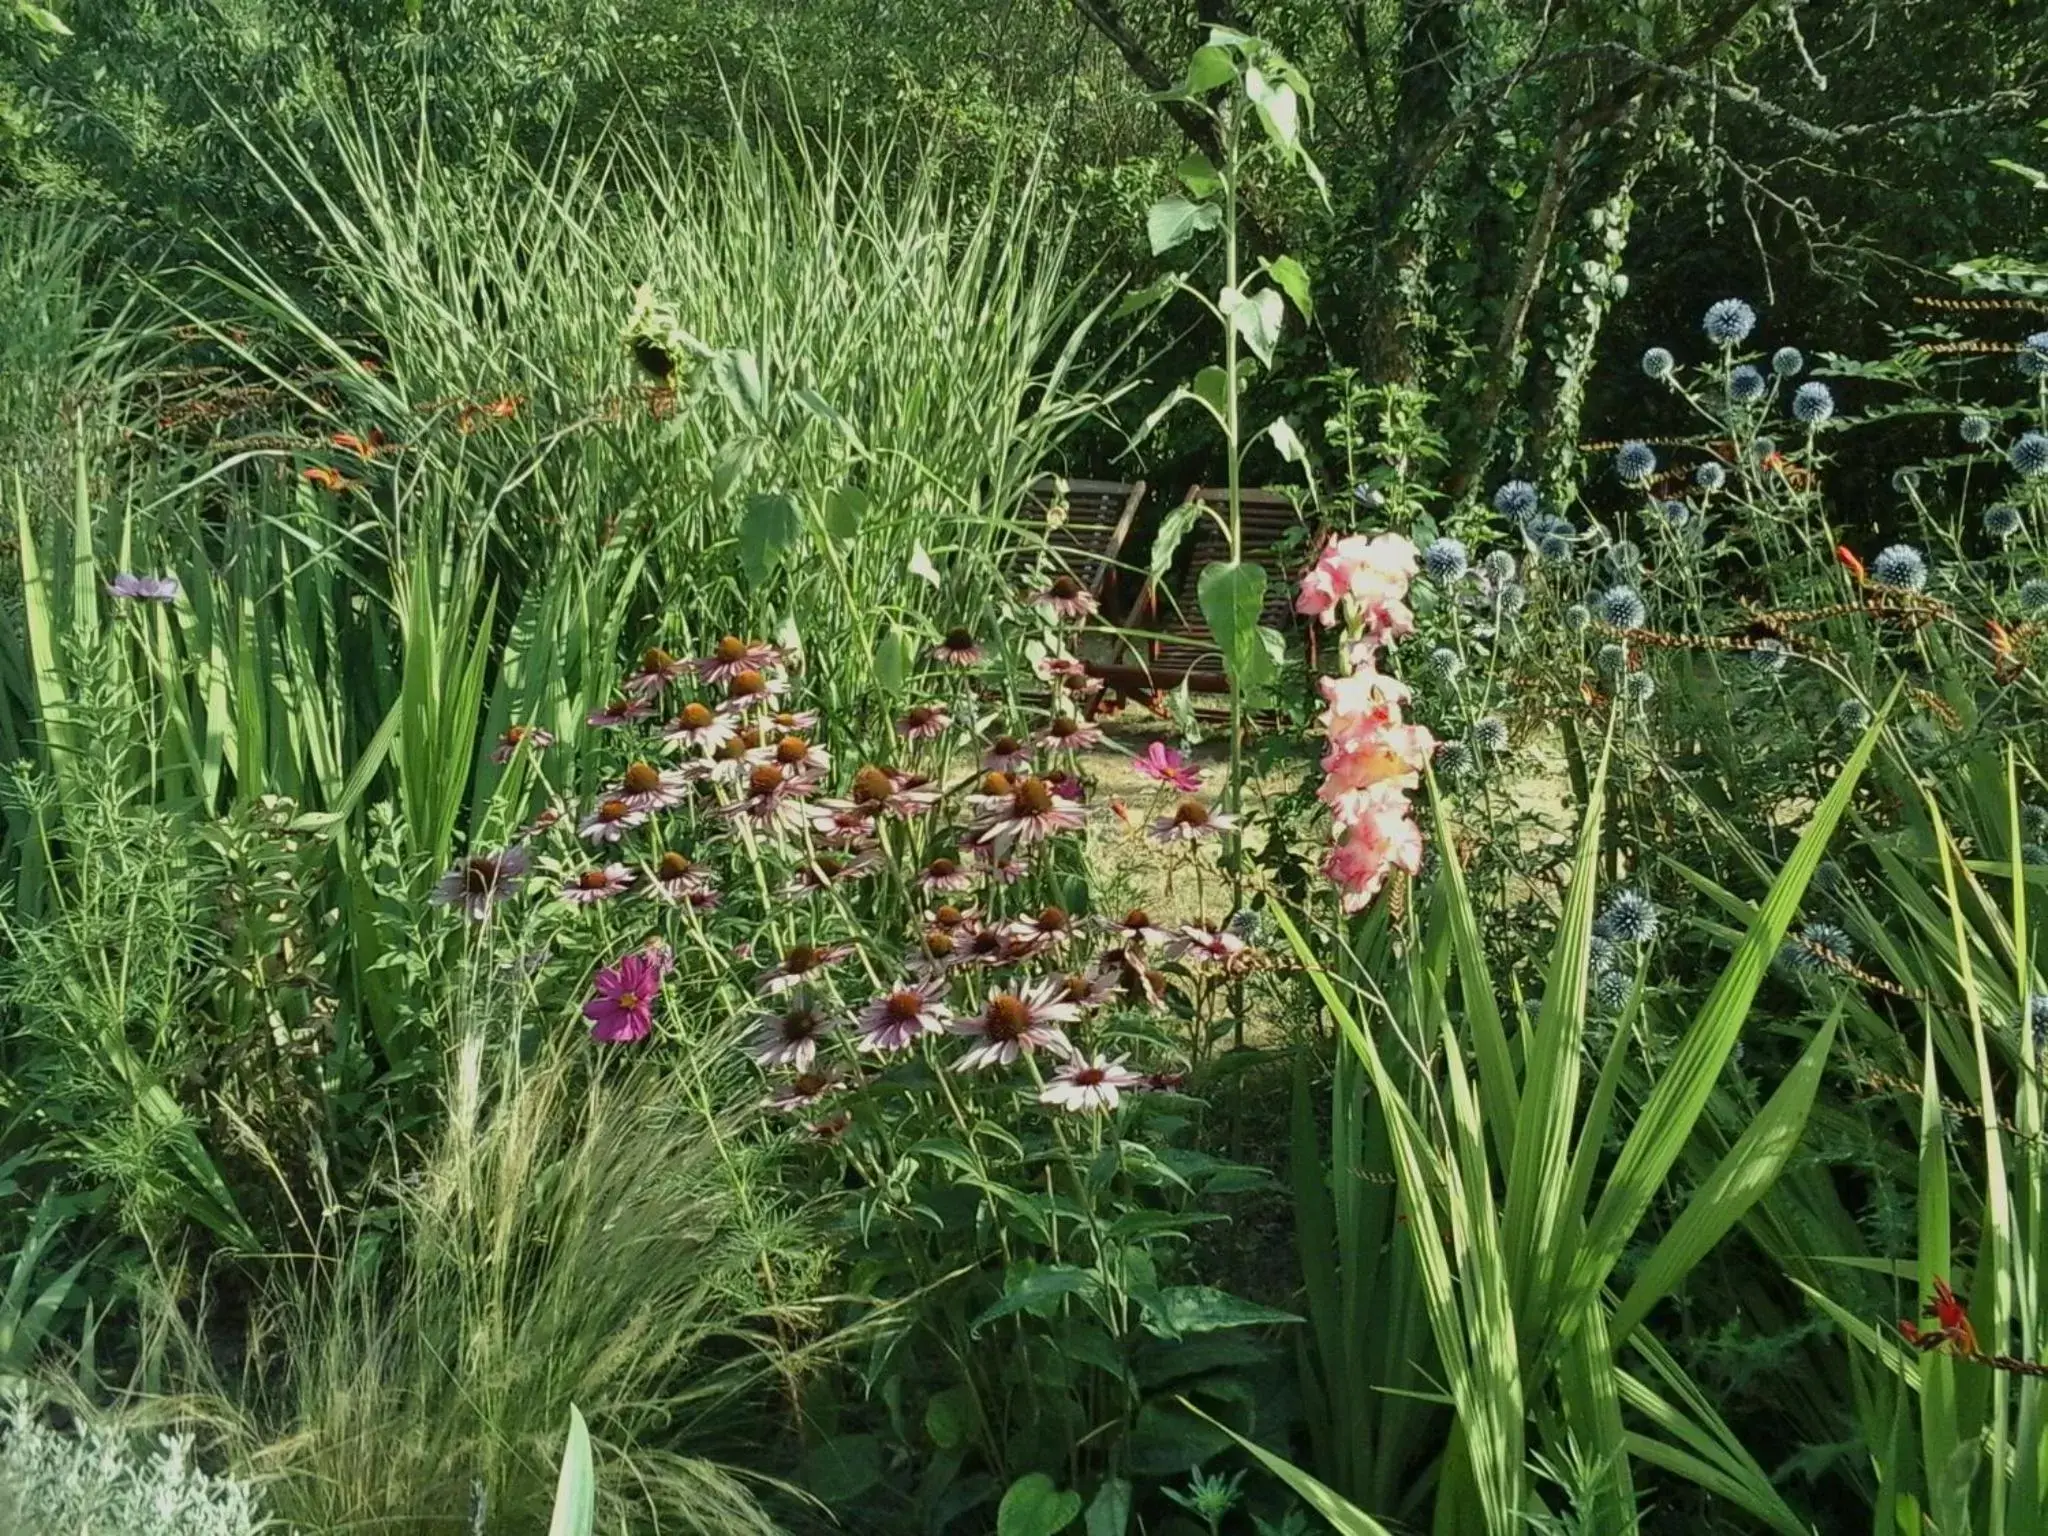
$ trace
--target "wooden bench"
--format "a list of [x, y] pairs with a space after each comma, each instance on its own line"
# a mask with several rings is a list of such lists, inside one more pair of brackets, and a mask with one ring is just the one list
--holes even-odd
[[1079, 479], [1062, 481], [1047, 475], [1034, 483], [1024, 498], [1022, 525], [1029, 542], [1012, 557], [1013, 569], [1027, 570], [1041, 551], [1093, 595], [1103, 613], [1115, 612], [1115, 600], [1122, 570], [1121, 557], [1147, 489], [1145, 481], [1125, 482]]

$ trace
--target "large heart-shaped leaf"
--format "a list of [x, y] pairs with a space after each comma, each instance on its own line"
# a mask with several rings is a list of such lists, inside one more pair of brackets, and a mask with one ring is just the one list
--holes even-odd
[[1268, 573], [1256, 562], [1217, 562], [1204, 568], [1197, 585], [1200, 609], [1223, 656], [1226, 671], [1241, 698], [1255, 705], [1263, 703], [1274, 676], [1273, 662], [1259, 636], [1259, 621], [1265, 598]]
[[997, 1536], [1052, 1536], [1068, 1527], [1081, 1512], [1082, 1502], [1079, 1494], [1071, 1490], [1060, 1490], [1046, 1474], [1033, 1472], [1020, 1478], [1005, 1492], [997, 1513]]
[[780, 557], [795, 547], [801, 538], [802, 520], [794, 500], [785, 493], [762, 493], [748, 497], [739, 528], [740, 559], [749, 580], [759, 583], [767, 577]]
[[1176, 194], [1162, 199], [1151, 207], [1147, 215], [1147, 230], [1152, 254], [1158, 255], [1174, 248], [1199, 231], [1211, 231], [1221, 226], [1221, 211], [1212, 204], [1195, 202]]
[[1280, 292], [1274, 288], [1263, 288], [1250, 295], [1237, 289], [1225, 288], [1219, 296], [1218, 307], [1263, 364], [1269, 366], [1282, 329], [1285, 305]]

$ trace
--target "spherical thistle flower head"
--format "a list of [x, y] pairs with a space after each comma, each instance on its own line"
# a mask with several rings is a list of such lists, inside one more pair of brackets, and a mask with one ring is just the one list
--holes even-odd
[[1750, 448], [1750, 460], [1759, 465], [1765, 464], [1777, 454], [1777, 446], [1774, 439], [1767, 436], [1759, 436], [1752, 441]]
[[2035, 1052], [2038, 1057], [2048, 1045], [2048, 994], [2034, 993], [2025, 999], [2016, 1022], [2029, 1031]]
[[1504, 617], [1511, 618], [1517, 617], [1525, 610], [1528, 600], [1527, 589], [1519, 583], [1510, 581], [1502, 584], [1497, 599], [1500, 612]]
[[1574, 632], [1582, 632], [1588, 629], [1592, 622], [1592, 614], [1590, 608], [1583, 604], [1572, 604], [1565, 610], [1564, 617], [1567, 627]]
[[1593, 610], [1603, 623], [1615, 629], [1630, 630], [1643, 628], [1647, 621], [1647, 608], [1638, 591], [1632, 586], [1622, 584], [1609, 588], [1594, 599]]
[[1454, 778], [1463, 776], [1476, 766], [1476, 759], [1472, 750], [1465, 742], [1457, 740], [1444, 740], [1437, 743], [1434, 758], [1434, 770], [1439, 776]]
[[1895, 470], [1889, 482], [1893, 491], [1903, 495], [1911, 495], [1917, 488], [1921, 479], [1920, 471], [1916, 467], [1907, 466]]
[[1616, 643], [1608, 643], [1601, 646], [1594, 656], [1595, 664], [1598, 670], [1609, 677], [1618, 677], [1627, 670], [1627, 652], [1625, 647]]
[[1766, 381], [1763, 374], [1752, 365], [1742, 364], [1730, 370], [1727, 380], [1727, 394], [1731, 401], [1740, 404], [1749, 404], [1761, 399], [1766, 391]]
[[2048, 836], [2048, 806], [2027, 802], [2020, 807], [2020, 823], [2024, 834], [2031, 839], [2038, 839]]
[[1505, 583], [1513, 580], [1517, 572], [1517, 562], [1512, 554], [1504, 550], [1493, 550], [1484, 557], [1481, 568], [1486, 577], [1495, 583]]
[[1754, 642], [1747, 653], [1752, 666], [1765, 674], [1774, 676], [1783, 672], [1789, 663], [1789, 651], [1784, 642], [1774, 638], [1766, 638]]
[[1652, 380], [1661, 381], [1669, 379], [1675, 371], [1675, 358], [1669, 350], [1660, 346], [1649, 347], [1641, 356], [1641, 369], [1644, 375]]
[[1985, 444], [1989, 440], [1993, 430], [1991, 420], [1980, 414], [1970, 414], [1962, 417], [1958, 425], [1958, 435], [1965, 444], [1976, 446]]
[[1836, 711], [1835, 722], [1838, 728], [1849, 734], [1859, 734], [1867, 729], [1873, 717], [1869, 707], [1861, 700], [1852, 698], [1843, 700]]
[[1475, 721], [1470, 730], [1470, 738], [1473, 748], [1480, 752], [1494, 754], [1505, 752], [1510, 744], [1510, 734], [1506, 723], [1497, 716], [1488, 716]]
[[2048, 376], [2048, 330], [2029, 335], [2021, 345], [2016, 357], [2016, 365], [2022, 376], [2036, 379]]
[[1427, 658], [1427, 666], [1439, 679], [1447, 683], [1455, 681], [1464, 671], [1465, 663], [1457, 652], [1447, 647], [1438, 647], [1430, 652]]
[[1619, 947], [1614, 941], [1597, 932], [1589, 937], [1588, 962], [1589, 973], [1596, 976], [1615, 970], [1623, 964], [1623, 957]]
[[1898, 544], [1886, 547], [1869, 564], [1869, 577], [1874, 584], [1894, 590], [1918, 592], [1925, 588], [1928, 578], [1928, 569], [1923, 555], [1911, 545]]
[[1834, 397], [1826, 384], [1816, 381], [1810, 381], [1800, 385], [1793, 396], [1792, 411], [1796, 419], [1808, 425], [1816, 425], [1831, 418], [1835, 410]]
[[1742, 299], [1730, 298], [1715, 302], [1706, 311], [1703, 320], [1703, 331], [1708, 339], [1718, 345], [1734, 345], [1746, 340], [1755, 327], [1757, 317], [1752, 307]]
[[1692, 510], [1688, 503], [1680, 499], [1673, 498], [1662, 501], [1659, 505], [1659, 510], [1667, 527], [1673, 530], [1681, 529], [1688, 525], [1692, 516]]
[[1535, 547], [1537, 555], [1543, 560], [1558, 564], [1569, 563], [1573, 553], [1573, 547], [1570, 536], [1549, 531], [1538, 538]]
[[1626, 1005], [1634, 986], [1632, 974], [1622, 970], [1613, 970], [1601, 974], [1594, 978], [1590, 991], [1592, 1002], [1599, 1011], [1606, 1014], [1618, 1014]]
[[1659, 931], [1660, 919], [1656, 905], [1647, 897], [1631, 888], [1615, 892], [1598, 918], [1595, 931], [1616, 943], [1646, 944], [1652, 941]]
[[1795, 347], [1786, 346], [1778, 349], [1773, 353], [1770, 362], [1773, 373], [1782, 378], [1789, 378], [1803, 372], [1805, 367], [1805, 359], [1803, 353]]
[[1616, 576], [1625, 578], [1635, 575], [1641, 571], [1644, 562], [1641, 549], [1633, 542], [1625, 539], [1609, 545], [1602, 553], [1602, 561]]
[[1519, 522], [1533, 515], [1537, 509], [1539, 501], [1538, 489], [1528, 480], [1512, 479], [1498, 486], [1492, 498], [1493, 508], [1502, 515]]
[[1647, 704], [1654, 696], [1657, 687], [1654, 678], [1647, 672], [1631, 672], [1622, 677], [1620, 687], [1621, 696], [1626, 702], [1637, 705]]
[[2029, 613], [2048, 612], [2048, 579], [2036, 577], [2023, 582], [2018, 591], [2018, 601], [2022, 609]]
[[1439, 537], [1427, 545], [1422, 554], [1422, 568], [1431, 579], [1441, 585], [1448, 585], [1465, 575], [1469, 567], [1469, 556], [1467, 548], [1461, 541], [1451, 537]]
[[[1796, 946], [1795, 963], [1803, 970], [1818, 972], [1831, 969], [1827, 956], [1832, 956], [1844, 962], [1852, 962], [1854, 958], [1854, 945], [1848, 933], [1837, 925], [1824, 921], [1813, 921], [1802, 926], [1797, 935], [1802, 942]], [[1816, 952], [1825, 951], [1826, 955]]]
[[1362, 483], [1353, 487], [1352, 496], [1354, 503], [1364, 510], [1370, 512], [1382, 510], [1386, 503], [1384, 494], [1377, 488], [1369, 484]]
[[2024, 518], [2019, 508], [2010, 504], [1996, 504], [1985, 509], [1982, 515], [1982, 526], [1989, 536], [2000, 539], [2010, 538], [2020, 530]]
[[1616, 475], [1625, 483], [1636, 484], [1646, 481], [1654, 474], [1657, 467], [1657, 455], [1647, 444], [1639, 440], [1631, 440], [1623, 443], [1613, 456]]
[[2022, 864], [2029, 867], [2041, 867], [2048, 866], [2048, 844], [2037, 842], [2030, 842], [2022, 845], [2020, 852], [2020, 859]]
[[2012, 468], [2024, 478], [2037, 478], [2048, 473], [2048, 436], [2036, 431], [2030, 431], [2017, 438], [2008, 451], [2008, 460]]
[[1726, 467], [1718, 461], [1709, 460], [1696, 467], [1693, 477], [1695, 486], [1706, 491], [1718, 490], [1726, 484]]
[[1843, 866], [1835, 859], [1822, 860], [1815, 870], [1812, 882], [1815, 888], [1824, 893], [1834, 893], [1843, 889], [1849, 884], [1849, 877]]

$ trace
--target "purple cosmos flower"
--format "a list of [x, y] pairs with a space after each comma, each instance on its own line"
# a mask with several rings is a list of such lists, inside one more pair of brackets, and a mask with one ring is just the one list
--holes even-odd
[[781, 1000], [778, 1006], [757, 1016], [754, 1033], [747, 1048], [755, 1062], [763, 1067], [788, 1066], [800, 1073], [810, 1070], [820, 1040], [838, 1027], [837, 1023], [806, 994], [792, 993]]
[[1196, 841], [1217, 836], [1236, 828], [1237, 818], [1227, 813], [1215, 811], [1197, 799], [1183, 799], [1171, 814], [1157, 818], [1151, 823], [1148, 834], [1153, 840], [1165, 844]]
[[1189, 794], [1200, 789], [1202, 781], [1199, 771], [1193, 768], [1181, 751], [1154, 740], [1144, 753], [1132, 760], [1131, 767], [1142, 776]]
[[1110, 1059], [1099, 1054], [1092, 1057], [1076, 1056], [1059, 1067], [1049, 1078], [1039, 1094], [1039, 1102], [1072, 1113], [1103, 1113], [1118, 1107], [1121, 1092], [1141, 1087], [1145, 1081], [1140, 1075], [1127, 1070], [1124, 1058]]
[[660, 960], [640, 950], [624, 956], [612, 967], [599, 971], [594, 983], [595, 997], [583, 1005], [583, 1015], [592, 1022], [591, 1039], [606, 1043], [632, 1043], [646, 1038], [652, 1029], [652, 1006], [660, 991], [664, 969]]
[[953, 1017], [945, 1001], [947, 984], [942, 978], [933, 977], [901, 984], [870, 1002], [856, 1017], [859, 1050], [883, 1053], [904, 1049], [923, 1035], [943, 1033]]
[[170, 576], [142, 576], [122, 571], [104, 587], [107, 594], [115, 599], [149, 601], [168, 603], [176, 601], [181, 594], [182, 588], [177, 578]]
[[1096, 598], [1071, 574], [1058, 575], [1043, 589], [1029, 598], [1031, 604], [1049, 611], [1063, 620], [1075, 621], [1094, 616], [1098, 606]]
[[500, 765], [508, 763], [523, 745], [529, 753], [538, 753], [555, 744], [556, 737], [544, 728], [523, 724], [513, 724], [502, 734], [492, 754], [492, 761]]
[[530, 861], [527, 850], [515, 846], [501, 853], [472, 856], [458, 864], [441, 877], [429, 899], [436, 904], [449, 905], [461, 903], [470, 921], [481, 922], [487, 918], [494, 902], [507, 893], [527, 871]]
[[1059, 977], [1040, 980], [1013, 992], [998, 992], [991, 995], [979, 1016], [954, 1021], [953, 1032], [977, 1038], [981, 1042], [968, 1050], [952, 1068], [958, 1073], [1014, 1063], [1022, 1056], [1043, 1047], [1064, 1057], [1073, 1053], [1073, 1046], [1059, 1026], [1079, 1018], [1079, 1008], [1063, 999], [1064, 983]]
[[566, 883], [559, 892], [562, 899], [575, 904], [590, 905], [611, 899], [627, 889], [635, 880], [634, 872], [622, 863], [613, 863], [602, 867], [585, 870]]
[[924, 741], [939, 738], [951, 727], [952, 719], [944, 705], [935, 703], [914, 706], [895, 722], [895, 731], [905, 739], [911, 741]]
[[782, 655], [778, 648], [765, 642], [746, 640], [727, 634], [719, 640], [710, 655], [693, 662], [694, 669], [705, 683], [715, 685], [729, 682], [741, 673], [746, 671], [761, 672], [781, 664]]

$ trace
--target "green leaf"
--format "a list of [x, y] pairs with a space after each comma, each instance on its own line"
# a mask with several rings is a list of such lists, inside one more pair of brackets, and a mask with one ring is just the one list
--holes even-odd
[[715, 355], [712, 361], [713, 381], [739, 416], [757, 429], [769, 426], [766, 378], [760, 362], [751, 353], [741, 349], [728, 349]]
[[572, 1404], [567, 1442], [560, 1470], [549, 1536], [590, 1536], [594, 1529], [596, 1484], [591, 1444], [586, 1424], [579, 1410]]
[[1199, 151], [1190, 151], [1176, 166], [1176, 175], [1195, 199], [1205, 199], [1223, 188], [1221, 177], [1207, 157]]
[[1124, 1536], [1128, 1529], [1133, 1504], [1133, 1489], [1129, 1480], [1112, 1476], [1104, 1479], [1087, 1508], [1085, 1522], [1086, 1536]]
[[1270, 367], [1274, 350], [1279, 340], [1284, 319], [1284, 301], [1276, 288], [1264, 288], [1251, 295], [1236, 289], [1226, 288], [1219, 296], [1218, 307], [1262, 363]]
[[1177, 552], [1187, 533], [1205, 512], [1202, 502], [1190, 500], [1175, 506], [1163, 516], [1152, 543], [1149, 565], [1149, 576], [1155, 583], [1163, 581], [1171, 569]]
[[1296, 1315], [1254, 1303], [1208, 1285], [1167, 1287], [1150, 1298], [1139, 1295], [1146, 1328], [1159, 1337], [1174, 1338], [1184, 1335], [1239, 1327], [1300, 1322]]
[[1176, 194], [1162, 199], [1151, 207], [1147, 215], [1147, 231], [1152, 255], [1159, 255], [1178, 246], [1198, 231], [1216, 230], [1221, 224], [1221, 211], [1212, 204], [1196, 203]]
[[1227, 421], [1229, 390], [1229, 375], [1223, 367], [1210, 364], [1198, 371], [1188, 389], [1190, 395], [1208, 408], [1220, 427], [1225, 426]]
[[883, 689], [892, 694], [901, 693], [910, 671], [914, 653], [914, 642], [900, 629], [891, 627], [882, 637], [877, 647], [876, 658], [877, 675]]
[[1061, 1490], [1043, 1473], [1033, 1472], [1017, 1479], [1005, 1493], [997, 1512], [997, 1536], [1054, 1536], [1068, 1527], [1081, 1512], [1082, 1502], [1079, 1494], [1071, 1490]]
[[1202, 96], [1236, 78], [1236, 68], [1227, 51], [1220, 47], [1206, 45], [1197, 49], [1191, 57], [1181, 87], [1182, 92], [1191, 96]]
[[800, 1481], [805, 1488], [827, 1506], [842, 1503], [858, 1497], [877, 1485], [882, 1477], [880, 1443], [873, 1435], [841, 1435], [826, 1441], [814, 1448], [804, 1457], [799, 1470]]
[[957, 1385], [934, 1394], [927, 1404], [924, 1419], [924, 1427], [934, 1444], [944, 1450], [955, 1449], [963, 1443], [972, 1429], [975, 1415], [975, 1399], [971, 1389], [963, 1385]]
[[834, 539], [849, 541], [857, 537], [869, 505], [869, 497], [859, 487], [845, 486], [828, 491], [824, 505], [824, 521], [827, 533]]
[[785, 493], [760, 493], [748, 497], [739, 528], [739, 540], [741, 564], [749, 579], [758, 584], [768, 576], [781, 556], [794, 549], [801, 539], [802, 520], [794, 500]]
[[31, 26], [47, 34], [60, 37], [69, 37], [73, 35], [70, 29], [56, 14], [29, 0], [16, 0], [16, 10], [18, 15]]
[[1341, 1536], [1392, 1536], [1387, 1528], [1351, 1504], [1315, 1478], [1283, 1458], [1249, 1440], [1182, 1399], [1182, 1405], [1226, 1434], [1321, 1516]]
[[1244, 78], [1245, 94], [1252, 102], [1269, 139], [1290, 157], [1299, 146], [1299, 99], [1293, 87], [1281, 81], [1270, 80], [1255, 66], [1246, 70]]
[[1308, 274], [1300, 262], [1287, 254], [1269, 260], [1262, 259], [1260, 265], [1283, 292], [1305, 321], [1314, 322], [1313, 304]]
[[1291, 463], [1306, 464], [1309, 460], [1308, 450], [1288, 420], [1283, 416], [1269, 424], [1265, 431], [1284, 460]]
[[1006, 1271], [1004, 1295], [975, 1317], [969, 1325], [970, 1333], [976, 1333], [989, 1322], [1024, 1310], [1043, 1317], [1050, 1314], [1062, 1298], [1092, 1288], [1096, 1283], [1093, 1273], [1068, 1265], [1055, 1264], [1039, 1265], [1025, 1259]]
[[1225, 667], [1234, 687], [1247, 702], [1262, 703], [1273, 678], [1273, 664], [1258, 636], [1259, 621], [1264, 604], [1268, 573], [1256, 562], [1217, 562], [1205, 567], [1198, 580], [1199, 607], [1223, 655]]
[[745, 438], [723, 445], [713, 460], [711, 476], [711, 495], [714, 503], [722, 503], [751, 468], [755, 451], [753, 442]]
[[1184, 275], [1169, 271], [1151, 282], [1126, 294], [1110, 312], [1110, 319], [1120, 319], [1144, 309], [1158, 306], [1171, 297], [1179, 288]]

